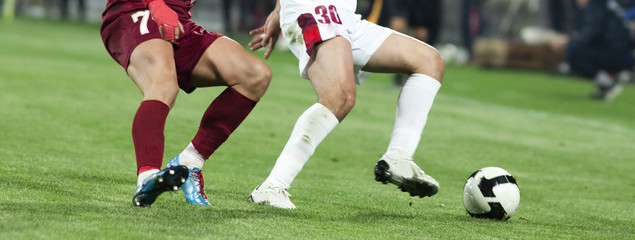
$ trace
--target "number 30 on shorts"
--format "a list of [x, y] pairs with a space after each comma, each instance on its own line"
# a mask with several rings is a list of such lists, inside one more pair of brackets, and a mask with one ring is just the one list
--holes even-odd
[[324, 24], [329, 24], [332, 22], [338, 24], [342, 24], [341, 20], [335, 6], [333, 5], [328, 6], [328, 9], [326, 6], [320, 5], [315, 8], [315, 15], [319, 15], [323, 18], [321, 19], [317, 19], [318, 22]]

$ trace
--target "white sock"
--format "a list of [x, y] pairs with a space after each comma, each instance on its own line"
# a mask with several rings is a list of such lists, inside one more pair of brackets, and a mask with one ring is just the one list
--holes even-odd
[[408, 79], [401, 91], [398, 102], [395, 123], [390, 142], [387, 150], [384, 156], [393, 159], [407, 159], [411, 160], [415, 152], [420, 140], [422, 132], [427, 120], [428, 114], [431, 108], [435, 97], [441, 85], [441, 83], [431, 77], [424, 74], [412, 74]]
[[186, 166], [190, 169], [199, 168], [197, 169], [201, 170], [205, 162], [205, 161], [200, 153], [195, 149], [194, 145], [190, 142], [188, 146], [183, 150], [179, 157], [179, 161], [180, 165]]
[[142, 185], [144, 180], [148, 177], [160, 171], [161, 170], [156, 169], [152, 169], [140, 173], [138, 176], [137, 186], [138, 186]]
[[275, 187], [281, 187], [287, 190], [294, 179], [301, 170], [306, 162], [313, 154], [316, 148], [319, 144], [328, 134], [332, 130], [340, 123], [332, 112], [320, 103], [316, 103], [307, 109], [298, 119], [287, 143], [281, 153], [269, 176], [265, 181]]

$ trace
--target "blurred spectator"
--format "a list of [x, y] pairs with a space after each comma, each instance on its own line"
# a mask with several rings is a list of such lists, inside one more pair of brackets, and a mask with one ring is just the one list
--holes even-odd
[[229, 35], [233, 35], [233, 31], [231, 13], [232, 9], [231, 0], [222, 0], [223, 21], [223, 25], [225, 34]]
[[[86, 19], [86, 7], [85, 0], [78, 0], [76, 1], [77, 5], [77, 15], [78, 19], [82, 21]], [[69, 0], [61, 0], [60, 11], [61, 9], [61, 15], [62, 19], [68, 19], [69, 17]]]
[[621, 91], [622, 85], [630, 80], [631, 71], [635, 62], [629, 30], [625, 24], [625, 17], [609, 8], [608, 2], [613, 0], [575, 0], [580, 8], [576, 14], [576, 24], [572, 35], [555, 38], [551, 44], [555, 50], [565, 49], [567, 54], [567, 61], [573, 71], [589, 78], [595, 78], [596, 88], [592, 94], [593, 99], [611, 100]]
[[485, 0], [463, 0], [461, 15], [461, 34], [463, 39], [463, 43], [471, 57], [473, 53], [474, 40], [482, 34], [484, 29], [484, 22], [483, 11], [482, 11]]
[[387, 27], [389, 26], [388, 22], [390, 17], [388, 11], [387, 7], [385, 7], [385, 0], [359, 0], [358, 3], [358, 7], [357, 9], [364, 19], [370, 22], [377, 24], [381, 26]]
[[[237, 30], [240, 31], [247, 31], [257, 27], [264, 23], [268, 14], [272, 11], [276, 4], [276, 0], [241, 0], [237, 1], [223, 0], [222, 2], [223, 6], [222, 7], [225, 33], [231, 35]], [[232, 8], [237, 7], [239, 11], [237, 22], [238, 22], [237, 27], [234, 27], [234, 20], [232, 14]]]
[[412, 36], [431, 45], [434, 45], [438, 39], [441, 25], [442, 8], [442, 4], [441, 0], [384, 0], [384, 7], [386, 8], [389, 19], [388, 23], [390, 28], [403, 33], [408, 33]]
[[631, 0], [633, 1], [626, 2], [624, 3], [624, 7], [628, 7], [626, 8], [624, 13], [624, 17], [627, 22], [628, 28], [630, 32], [631, 42], [632, 45], [635, 44], [635, 38], [634, 40], [635, 34], [635, 0]]
[[562, 33], [566, 33], [570, 32], [573, 20], [572, 20], [576, 6], [576, 0], [549, 0], [548, 3], [549, 17], [552, 30]]

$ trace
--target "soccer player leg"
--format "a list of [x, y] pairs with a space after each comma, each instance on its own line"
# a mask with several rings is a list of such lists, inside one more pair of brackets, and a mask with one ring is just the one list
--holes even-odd
[[318, 96], [318, 102], [326, 107], [336, 116], [341, 122], [354, 106], [356, 98], [356, 90], [353, 61], [351, 46], [349, 41], [343, 37], [335, 37], [324, 42], [318, 45], [315, 49], [314, 55], [309, 62], [307, 66], [307, 74]]
[[215, 40], [205, 51], [192, 71], [191, 87], [227, 86], [229, 87], [214, 99], [202, 116], [199, 129], [189, 145], [168, 164], [170, 165], [185, 165], [190, 171], [190, 176], [182, 188], [186, 199], [190, 203], [200, 205], [210, 205], [204, 190], [204, 184], [202, 170], [203, 164], [242, 122], [248, 115], [265, 92], [271, 79], [271, 72], [269, 67], [263, 62], [243, 49], [239, 44], [228, 38], [222, 37]]
[[391, 182], [396, 185], [403, 191], [409, 192], [413, 196], [425, 197], [435, 195], [438, 191], [439, 185], [437, 181], [425, 173], [413, 162], [412, 158], [419, 143], [430, 110], [437, 92], [440, 88], [445, 66], [442, 59], [434, 48], [413, 38], [397, 33], [392, 33], [373, 54], [367, 64], [363, 69], [367, 71], [376, 72], [405, 73], [409, 75], [398, 99], [397, 112], [395, 123], [390, 143], [387, 150], [375, 167], [376, 180], [385, 183]]
[[295, 178], [321, 142], [339, 123], [348, 113], [355, 104], [355, 79], [353, 75], [353, 64], [350, 43], [342, 37], [335, 37], [316, 46], [307, 68], [307, 74], [318, 96], [318, 102], [307, 109], [298, 119], [288, 140], [270, 174], [263, 184], [257, 187], [247, 200], [251, 202], [281, 208], [292, 209], [296, 207], [289, 199], [288, 189]]
[[174, 190], [182, 185], [181, 177], [185, 178], [187, 175], [181, 176], [182, 171], [176, 171], [172, 169], [165, 175], [165, 171], [159, 171], [162, 163], [164, 148], [164, 128], [167, 116], [179, 90], [177, 80], [172, 47], [170, 43], [159, 39], [152, 39], [139, 44], [132, 52], [130, 56], [130, 62], [127, 69], [128, 74], [142, 92], [144, 100], [139, 107], [133, 121], [132, 134], [137, 163], [138, 184], [133, 203], [137, 206], [150, 206], [163, 191]]
[[296, 207], [290, 200], [287, 190], [304, 165], [313, 154], [321, 141], [339, 124], [338, 120], [330, 110], [320, 103], [316, 103], [310, 107], [298, 118], [290, 136], [267, 179], [252, 192], [248, 199], [249, 202], [281, 208], [288, 209], [295, 209]]
[[299, 64], [301, 75], [310, 80], [318, 96], [318, 102], [311, 106], [299, 117], [287, 142], [267, 179], [252, 192], [248, 199], [249, 202], [281, 208], [290, 209], [297, 208], [290, 200], [287, 190], [306, 162], [312, 155], [319, 144], [339, 123], [348, 113], [355, 103], [355, 79], [353, 73], [353, 65], [350, 42], [342, 37], [338, 37], [348, 32], [343, 25], [336, 9], [342, 9], [337, 6], [327, 4], [323, 1], [286, 1], [281, 9], [281, 25], [283, 37], [296, 57], [300, 60]]

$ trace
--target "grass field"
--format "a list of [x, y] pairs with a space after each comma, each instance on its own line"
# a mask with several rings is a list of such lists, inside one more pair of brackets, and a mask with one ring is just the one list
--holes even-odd
[[[441, 183], [441, 191], [433, 198], [412, 198], [392, 186], [374, 182], [372, 168], [387, 146], [392, 127], [398, 90], [391, 87], [389, 75], [374, 75], [359, 88], [357, 105], [349, 116], [326, 138], [289, 190], [298, 209], [291, 211], [248, 204], [245, 200], [253, 188], [266, 178], [286, 140], [297, 117], [317, 99], [309, 83], [298, 78], [295, 58], [289, 52], [278, 52], [268, 61], [275, 74], [268, 92], [253, 112], [204, 167], [206, 190], [213, 206], [208, 208], [186, 205], [181, 192], [163, 194], [151, 208], [132, 208], [131, 199], [136, 180], [134, 155], [130, 133], [132, 118], [142, 98], [140, 93], [124, 72], [107, 54], [101, 42], [97, 25], [17, 19], [11, 24], [0, 23], [0, 233], [0, 239], [453, 239], [635, 239], [635, 88], [629, 85], [615, 101], [608, 103], [589, 100], [592, 83], [578, 79], [546, 75], [542, 73], [448, 66], [444, 84], [433, 107], [415, 159], [423, 169]], [[516, 176], [521, 190], [521, 204], [515, 215], [507, 222], [473, 219], [464, 211], [461, 194], [464, 182], [473, 171], [484, 166], [500, 166]], [[167, 123], [165, 161], [180, 152], [194, 135], [203, 111], [222, 88], [198, 89], [191, 95], [181, 93]]]

